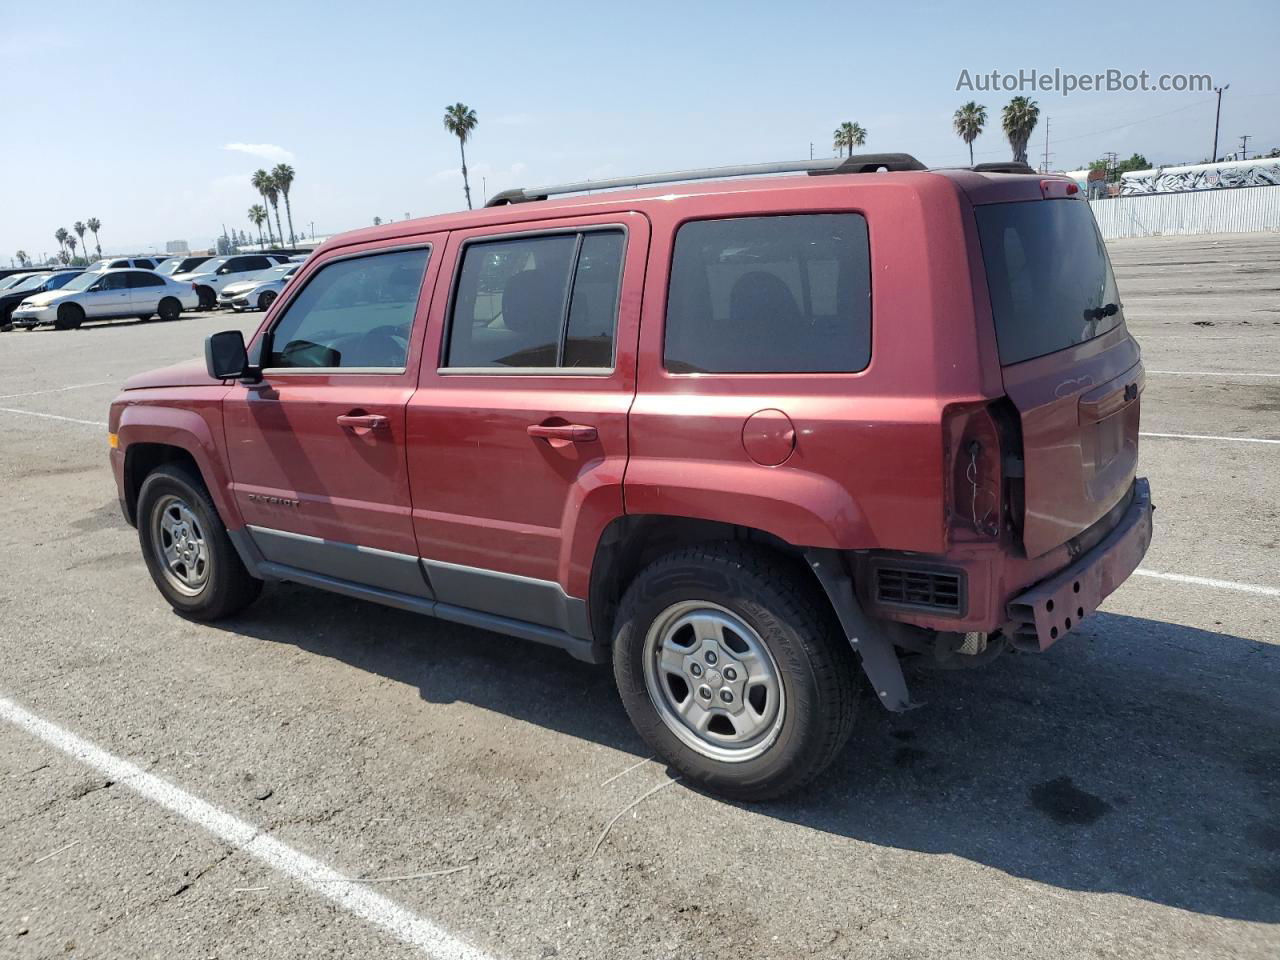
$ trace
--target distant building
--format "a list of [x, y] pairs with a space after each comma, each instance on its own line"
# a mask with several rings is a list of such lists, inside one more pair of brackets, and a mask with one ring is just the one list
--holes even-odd
[[165, 245], [165, 251], [169, 254], [189, 254], [190, 250], [187, 241], [183, 240], [175, 240], [173, 241], [167, 241]]

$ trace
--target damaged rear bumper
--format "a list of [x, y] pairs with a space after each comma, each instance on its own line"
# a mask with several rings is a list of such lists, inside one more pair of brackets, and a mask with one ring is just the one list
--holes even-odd
[[1008, 622], [1002, 630], [1016, 648], [1029, 651], [1043, 651], [1079, 624], [1082, 619], [1090, 614], [1133, 573], [1143, 559], [1151, 541], [1153, 508], [1148, 480], [1139, 477], [1135, 482], [1132, 502], [1115, 528], [1101, 541], [1062, 570], [1042, 580], [1020, 594], [1007, 605]]

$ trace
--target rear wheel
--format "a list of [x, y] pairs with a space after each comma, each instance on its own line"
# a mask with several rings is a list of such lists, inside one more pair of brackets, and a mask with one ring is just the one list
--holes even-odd
[[258, 308], [262, 311], [267, 311], [278, 295], [272, 291], [266, 291], [258, 296]]
[[57, 330], [69, 330], [79, 328], [82, 324], [85, 318], [84, 310], [78, 304], [63, 304], [58, 309], [54, 325]]
[[656, 751], [691, 782], [716, 793], [741, 800], [763, 800], [801, 788], [826, 768], [844, 745], [853, 727], [858, 666], [846, 640], [840, 635], [830, 611], [808, 574], [770, 551], [727, 543], [683, 549], [655, 562], [638, 575], [621, 602], [614, 648], [614, 672], [624, 705], [637, 730]]
[[161, 319], [165, 321], [173, 321], [179, 319], [182, 309], [181, 304], [175, 297], [166, 297], [159, 302], [158, 313]]
[[165, 465], [150, 473], [142, 485], [138, 505], [138, 534], [144, 558], [155, 585], [177, 613], [199, 620], [215, 620], [235, 614], [257, 598], [263, 584], [249, 574], [236, 551], [202, 481], [187, 468], [177, 465]]

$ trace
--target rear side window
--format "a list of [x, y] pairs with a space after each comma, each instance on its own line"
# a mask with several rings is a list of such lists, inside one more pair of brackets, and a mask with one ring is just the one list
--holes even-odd
[[673, 372], [736, 373], [844, 373], [862, 371], [870, 360], [870, 268], [866, 220], [858, 213], [755, 217], [685, 223], [677, 233], [669, 290], [664, 353], [665, 368]]
[[128, 273], [128, 280], [130, 288], [159, 287], [165, 285], [164, 281], [160, 276], [153, 273], [135, 272]]
[[401, 369], [406, 366], [414, 314], [430, 251], [423, 248], [360, 257], [332, 262], [318, 270], [289, 305], [272, 331], [269, 368], [350, 368]]
[[614, 343], [625, 238], [621, 229], [524, 237], [467, 244], [464, 250], [452, 311], [445, 366], [452, 368], [524, 368], [605, 369], [613, 367]]
[[1055, 352], [1108, 332], [1124, 322], [1110, 260], [1088, 204], [1072, 198], [983, 205], [975, 208], [1001, 363], [1007, 365]]

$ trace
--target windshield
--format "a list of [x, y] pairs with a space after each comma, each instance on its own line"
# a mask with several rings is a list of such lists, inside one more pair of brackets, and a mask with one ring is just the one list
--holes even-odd
[[23, 281], [23, 280], [26, 275], [14, 275], [0, 280], [0, 290], [10, 289]]
[[217, 268], [226, 263], [229, 258], [224, 257], [220, 258], [215, 258], [205, 261], [185, 272], [200, 273], [207, 273], [216, 271]]
[[85, 272], [75, 277], [65, 285], [62, 289], [66, 291], [76, 291], [85, 290], [96, 281], [102, 278], [102, 273]]
[[183, 262], [180, 258], [163, 263], [155, 272], [170, 276], [178, 272]]
[[976, 213], [1001, 363], [1006, 365], [1053, 353], [1101, 335], [1120, 325], [1124, 319], [1109, 258], [1089, 205], [1074, 198], [981, 205]]
[[13, 285], [10, 289], [13, 292], [17, 292], [35, 289], [45, 283], [49, 278], [50, 274], [37, 274], [28, 277]]

